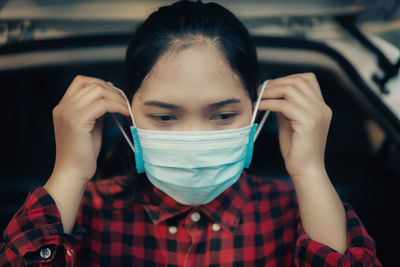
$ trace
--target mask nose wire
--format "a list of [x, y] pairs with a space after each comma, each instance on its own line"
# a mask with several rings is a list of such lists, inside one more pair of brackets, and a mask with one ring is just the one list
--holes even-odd
[[[114, 114], [111, 113], [112, 116], [114, 120], [117, 124], [122, 133], [132, 150], [134, 152], [135, 150], [131, 140], [130, 139], [123, 128], [120, 124], [119, 122], [114, 115]], [[122, 90], [114, 86], [113, 87], [119, 91], [126, 101], [127, 103], [131, 118], [133, 126], [135, 126], [135, 124], [132, 111], [131, 106], [128, 99], [125, 94]]]
[[[266, 80], [263, 84], [263, 86], [257, 100], [256, 105], [253, 112], [253, 116], [252, 120], [251, 125], [254, 123], [259, 106], [260, 103], [266, 86], [268, 84], [269, 80]], [[270, 113], [270, 112], [268, 109], [263, 116], [262, 120], [261, 120], [259, 125], [256, 131], [253, 139], [253, 143], [255, 143], [256, 140], [266, 120]]]

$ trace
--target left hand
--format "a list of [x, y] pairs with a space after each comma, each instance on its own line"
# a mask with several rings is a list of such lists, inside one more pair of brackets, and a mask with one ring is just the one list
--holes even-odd
[[269, 110], [276, 113], [279, 133], [279, 139], [281, 152], [285, 162], [285, 166], [289, 174], [292, 178], [309, 176], [318, 173], [325, 172], [324, 156], [327, 136], [332, 116], [332, 111], [324, 101], [316, 76], [312, 73], [305, 73], [291, 75], [269, 81], [265, 89], [259, 108], [262, 110]]

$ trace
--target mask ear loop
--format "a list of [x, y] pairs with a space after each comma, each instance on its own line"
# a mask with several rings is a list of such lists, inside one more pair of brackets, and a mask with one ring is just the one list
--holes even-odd
[[[255, 120], [258, 109], [266, 86], [268, 84], [269, 80], [266, 80], [263, 84], [263, 86], [257, 100], [256, 105], [253, 112], [253, 116], [251, 124], [253, 124]], [[256, 131], [253, 139], [253, 143], [255, 142], [266, 120], [270, 113], [270, 112], [268, 109], [263, 116], [262, 120], [261, 120], [259, 125]]]
[[[111, 112], [111, 114], [113, 118], [117, 124], [117, 125], [121, 131], [127, 142], [131, 148], [133, 152], [135, 151], [134, 147], [132, 143], [132, 142], [115, 116]], [[135, 124], [134, 120], [133, 115], [129, 101], [126, 96], [124, 92], [120, 89], [114, 86], [113, 87], [119, 91], [126, 101], [127, 103], [131, 118], [133, 126], [135, 126]]]

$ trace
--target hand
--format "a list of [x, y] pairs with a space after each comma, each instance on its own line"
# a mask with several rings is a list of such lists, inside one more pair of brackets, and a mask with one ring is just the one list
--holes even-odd
[[97, 167], [97, 159], [101, 146], [102, 141], [103, 115], [107, 112], [117, 112], [129, 116], [129, 112], [126, 101], [120, 93], [111, 84], [99, 79], [83, 76], [76, 76], [59, 103], [53, 110], [53, 116], [56, 144], [56, 158], [53, 173], [63, 174], [64, 177], [74, 177], [74, 179], [81, 179], [85, 182], [89, 181], [94, 175]]
[[276, 112], [279, 134], [280, 149], [285, 162], [285, 166], [292, 179], [296, 177], [304, 177], [318, 173], [325, 172], [324, 155], [327, 136], [332, 115], [332, 110], [325, 104], [317, 79], [313, 73], [305, 73], [287, 76], [269, 81], [265, 89], [260, 106], [260, 110], [268, 110]]

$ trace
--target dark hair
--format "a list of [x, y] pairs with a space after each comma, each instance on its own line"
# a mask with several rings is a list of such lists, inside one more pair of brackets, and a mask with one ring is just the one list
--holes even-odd
[[[131, 39], [126, 54], [125, 68], [123, 76], [122, 88], [131, 102], [134, 95], [159, 58], [168, 51], [188, 47], [203, 40], [211, 40], [226, 59], [232, 70], [238, 77], [243, 87], [247, 92], [253, 103], [257, 97], [257, 89], [260, 83], [260, 74], [255, 46], [248, 31], [239, 19], [227, 9], [216, 3], [203, 3], [199, 1], [192, 1], [182, 0], [167, 6], [161, 7], [150, 15], [143, 23], [138, 26]], [[125, 165], [127, 169], [127, 183], [124, 187], [124, 192], [138, 193], [137, 189], [144, 189], [148, 183], [145, 176], [138, 175], [135, 168], [133, 154], [126, 143], [121, 144], [128, 150], [123, 156], [128, 161]], [[129, 129], [127, 120], [124, 125]]]

